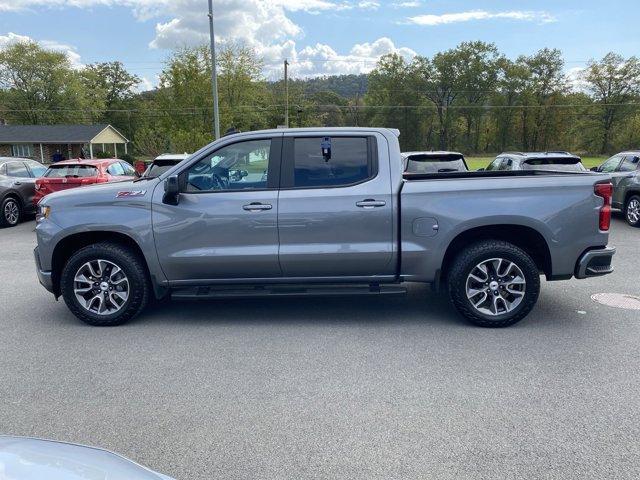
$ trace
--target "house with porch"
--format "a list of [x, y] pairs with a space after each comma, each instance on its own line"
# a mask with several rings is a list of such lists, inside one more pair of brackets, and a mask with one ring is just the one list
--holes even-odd
[[50, 163], [56, 158], [94, 158], [98, 152], [107, 152], [117, 158], [119, 154], [126, 154], [129, 140], [111, 125], [104, 124], [96, 125], [0, 125], [0, 156], [30, 158], [45, 163]]

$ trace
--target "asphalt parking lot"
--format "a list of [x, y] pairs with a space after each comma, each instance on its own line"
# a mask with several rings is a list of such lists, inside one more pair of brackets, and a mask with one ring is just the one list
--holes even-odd
[[616, 309], [594, 303], [589, 296], [602, 291], [640, 295], [640, 231], [615, 218], [610, 243], [618, 248], [615, 273], [602, 279], [545, 283], [538, 306], [523, 322], [505, 330], [488, 330], [468, 326], [445, 300], [421, 286], [412, 287], [407, 297], [320, 299], [282, 299], [165, 303], [155, 306], [128, 326], [103, 329], [86, 326], [37, 284], [33, 265], [34, 221], [0, 232], [0, 433], [35, 436], [103, 446], [178, 479], [235, 479], [582, 478], [637, 478], [640, 465], [640, 311]]

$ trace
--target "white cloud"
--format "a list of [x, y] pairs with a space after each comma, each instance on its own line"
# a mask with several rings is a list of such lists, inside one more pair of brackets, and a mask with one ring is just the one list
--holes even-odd
[[14, 32], [9, 32], [5, 35], [0, 35], [0, 49], [5, 48], [10, 45], [19, 42], [34, 41], [40, 44], [43, 48], [54, 51], [64, 53], [70, 61], [72, 68], [80, 69], [85, 65], [81, 62], [81, 58], [75, 47], [52, 40], [35, 40], [28, 36], [12, 33]]
[[421, 6], [423, 4], [419, 1], [407, 1], [403, 2], [396, 2], [391, 5], [395, 8], [416, 8]]
[[366, 10], [376, 10], [380, 7], [380, 3], [376, 1], [367, 0], [363, 0], [358, 3], [358, 8]]
[[417, 54], [412, 49], [397, 47], [391, 39], [384, 37], [370, 43], [355, 44], [347, 54], [340, 54], [328, 45], [319, 43], [313, 46], [308, 46], [298, 52], [291, 64], [291, 73], [293, 77], [309, 77], [336, 74], [357, 74], [370, 72], [375, 66], [381, 56], [391, 53], [397, 53], [408, 59], [412, 58]]
[[469, 11], [456, 13], [447, 13], [438, 15], [430, 14], [419, 15], [408, 18], [408, 23], [412, 23], [417, 25], [430, 26], [481, 20], [500, 19], [509, 19], [523, 21], [530, 21], [542, 23], [556, 22], [556, 18], [548, 12], [540, 11], [516, 11], [490, 12], [482, 10], [473, 10]]
[[[396, 51], [408, 56], [416, 54], [409, 49], [396, 47], [390, 39], [382, 38], [374, 42], [355, 45], [348, 54], [340, 54], [324, 43], [302, 48], [299, 43], [304, 36], [304, 30], [290, 18], [290, 12], [304, 12], [308, 14], [331, 13], [338, 11], [367, 11], [379, 9], [383, 2], [376, 0], [214, 0], [214, 13], [216, 40], [221, 44], [231, 41], [239, 42], [255, 50], [264, 60], [266, 75], [280, 75], [283, 59], [288, 58], [292, 63], [292, 73], [306, 76], [339, 73], [358, 73], [371, 70], [381, 55]], [[0, 0], [0, 11], [51, 8], [84, 8], [120, 6], [130, 8], [137, 20], [146, 21], [156, 17], [155, 36], [149, 43], [150, 48], [165, 49], [209, 43], [209, 33], [206, 0]], [[73, 62], [79, 64], [79, 56], [74, 48], [68, 47], [68, 53]], [[56, 44], [56, 49], [67, 46]]]

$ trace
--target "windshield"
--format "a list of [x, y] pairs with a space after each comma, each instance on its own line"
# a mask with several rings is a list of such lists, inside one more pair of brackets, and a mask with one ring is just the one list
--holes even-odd
[[97, 169], [95, 166], [87, 165], [53, 165], [45, 172], [44, 177], [49, 178], [83, 177], [91, 177], [97, 175]]
[[156, 160], [150, 165], [144, 173], [143, 176], [144, 177], [154, 178], [159, 176], [167, 171], [180, 162], [179, 160]]
[[540, 159], [533, 159], [523, 162], [522, 168], [525, 170], [542, 170], [565, 171], [574, 171], [578, 172], [587, 170], [581, 163], [580, 159], [574, 158], [542, 158]]
[[468, 170], [462, 156], [457, 157], [448, 155], [440, 157], [431, 155], [412, 155], [407, 158], [406, 172], [411, 173], [441, 173], [466, 171]]

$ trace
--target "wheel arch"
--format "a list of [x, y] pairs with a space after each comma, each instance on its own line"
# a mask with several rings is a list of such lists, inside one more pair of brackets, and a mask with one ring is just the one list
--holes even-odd
[[493, 225], [487, 225], [471, 228], [460, 233], [449, 243], [443, 259], [440, 278], [445, 278], [457, 253], [467, 246], [482, 240], [501, 240], [512, 244], [522, 249], [530, 255], [538, 268], [548, 278], [552, 278], [552, 262], [550, 248], [543, 235], [535, 229], [529, 226], [514, 224], [497, 224]]
[[88, 231], [86, 232], [80, 232], [69, 235], [58, 242], [53, 250], [52, 259], [52, 278], [54, 295], [59, 296], [61, 292], [60, 281], [62, 270], [69, 259], [76, 251], [86, 246], [102, 242], [109, 242], [131, 248], [143, 263], [146, 273], [154, 288], [156, 295], [158, 295], [157, 287], [151, 279], [150, 269], [146, 258], [140, 245], [130, 236], [124, 233], [109, 231]]

